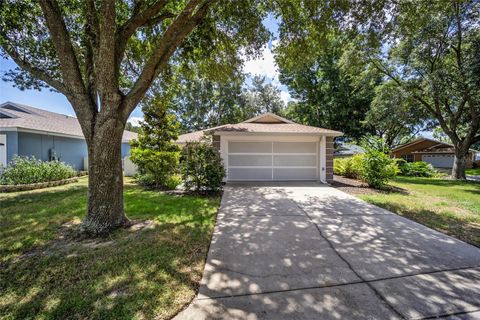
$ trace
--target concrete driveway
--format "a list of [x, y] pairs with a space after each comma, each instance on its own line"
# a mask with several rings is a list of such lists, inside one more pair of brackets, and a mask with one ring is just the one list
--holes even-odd
[[427, 318], [468, 319], [480, 319], [480, 249], [440, 233], [327, 186], [305, 183], [301, 184], [271, 184], [260, 186], [232, 184], [226, 186], [198, 296], [189, 307], [178, 315], [177, 319], [423, 319]]

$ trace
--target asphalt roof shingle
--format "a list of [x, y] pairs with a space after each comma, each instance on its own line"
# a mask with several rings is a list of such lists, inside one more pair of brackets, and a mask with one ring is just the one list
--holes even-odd
[[[295, 123], [289, 120], [270, 113], [266, 113], [257, 117], [235, 124], [227, 124], [216, 127], [184, 134], [179, 136], [177, 143], [183, 144], [189, 141], [197, 141], [201, 139], [206, 132], [225, 133], [231, 132], [236, 133], [256, 134], [254, 133], [276, 134], [311, 135], [319, 135], [340, 136], [344, 134], [338, 131]], [[263, 118], [268, 119], [268, 121], [262, 122]], [[274, 117], [278, 121], [272, 121]]]
[[[11, 102], [7, 102], [0, 105], [0, 112], [8, 116], [14, 116], [11, 118], [0, 118], [0, 128], [19, 128], [46, 132], [80, 137], [84, 137], [79, 123], [76, 117], [56, 113], [25, 105]], [[125, 130], [122, 139], [123, 142], [127, 142], [137, 137], [136, 133]]]

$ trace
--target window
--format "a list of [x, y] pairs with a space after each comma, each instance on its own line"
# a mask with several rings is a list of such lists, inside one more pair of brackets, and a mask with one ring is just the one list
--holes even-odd
[[405, 154], [407, 155], [402, 155], [401, 158], [405, 160], [407, 162], [413, 162], [414, 160], [414, 159], [412, 154]]

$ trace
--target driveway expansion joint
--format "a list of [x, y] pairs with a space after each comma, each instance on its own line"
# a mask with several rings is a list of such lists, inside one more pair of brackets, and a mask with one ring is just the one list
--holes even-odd
[[383, 295], [381, 295], [379, 291], [375, 288], [355, 270], [348, 260], [345, 259], [336, 249], [331, 242], [322, 232], [319, 226], [305, 210], [295, 200], [294, 202], [298, 208], [306, 215], [310, 222], [314, 224], [321, 238], [322, 238], [327, 242], [329, 246], [334, 252], [348, 267], [351, 271], [371, 289], [377, 297], [383, 301], [387, 307], [391, 310], [402, 319], [406, 319], [404, 315], [398, 311], [395, 307], [388, 302]]

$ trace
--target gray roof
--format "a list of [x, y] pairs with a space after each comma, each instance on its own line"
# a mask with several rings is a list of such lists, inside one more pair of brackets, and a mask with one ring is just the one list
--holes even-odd
[[[42, 131], [51, 134], [65, 135], [84, 138], [79, 122], [76, 117], [60, 114], [21, 104], [11, 102], [7, 102], [0, 105], [0, 130], [8, 128], [16, 128], [37, 131]], [[122, 138], [122, 142], [127, 142], [137, 137], [136, 133], [125, 130]]]
[[366, 151], [361, 147], [360, 146], [353, 144], [343, 143], [337, 147], [334, 151], [334, 155], [339, 155], [337, 156], [343, 155], [343, 156], [359, 154], [363, 153]]

